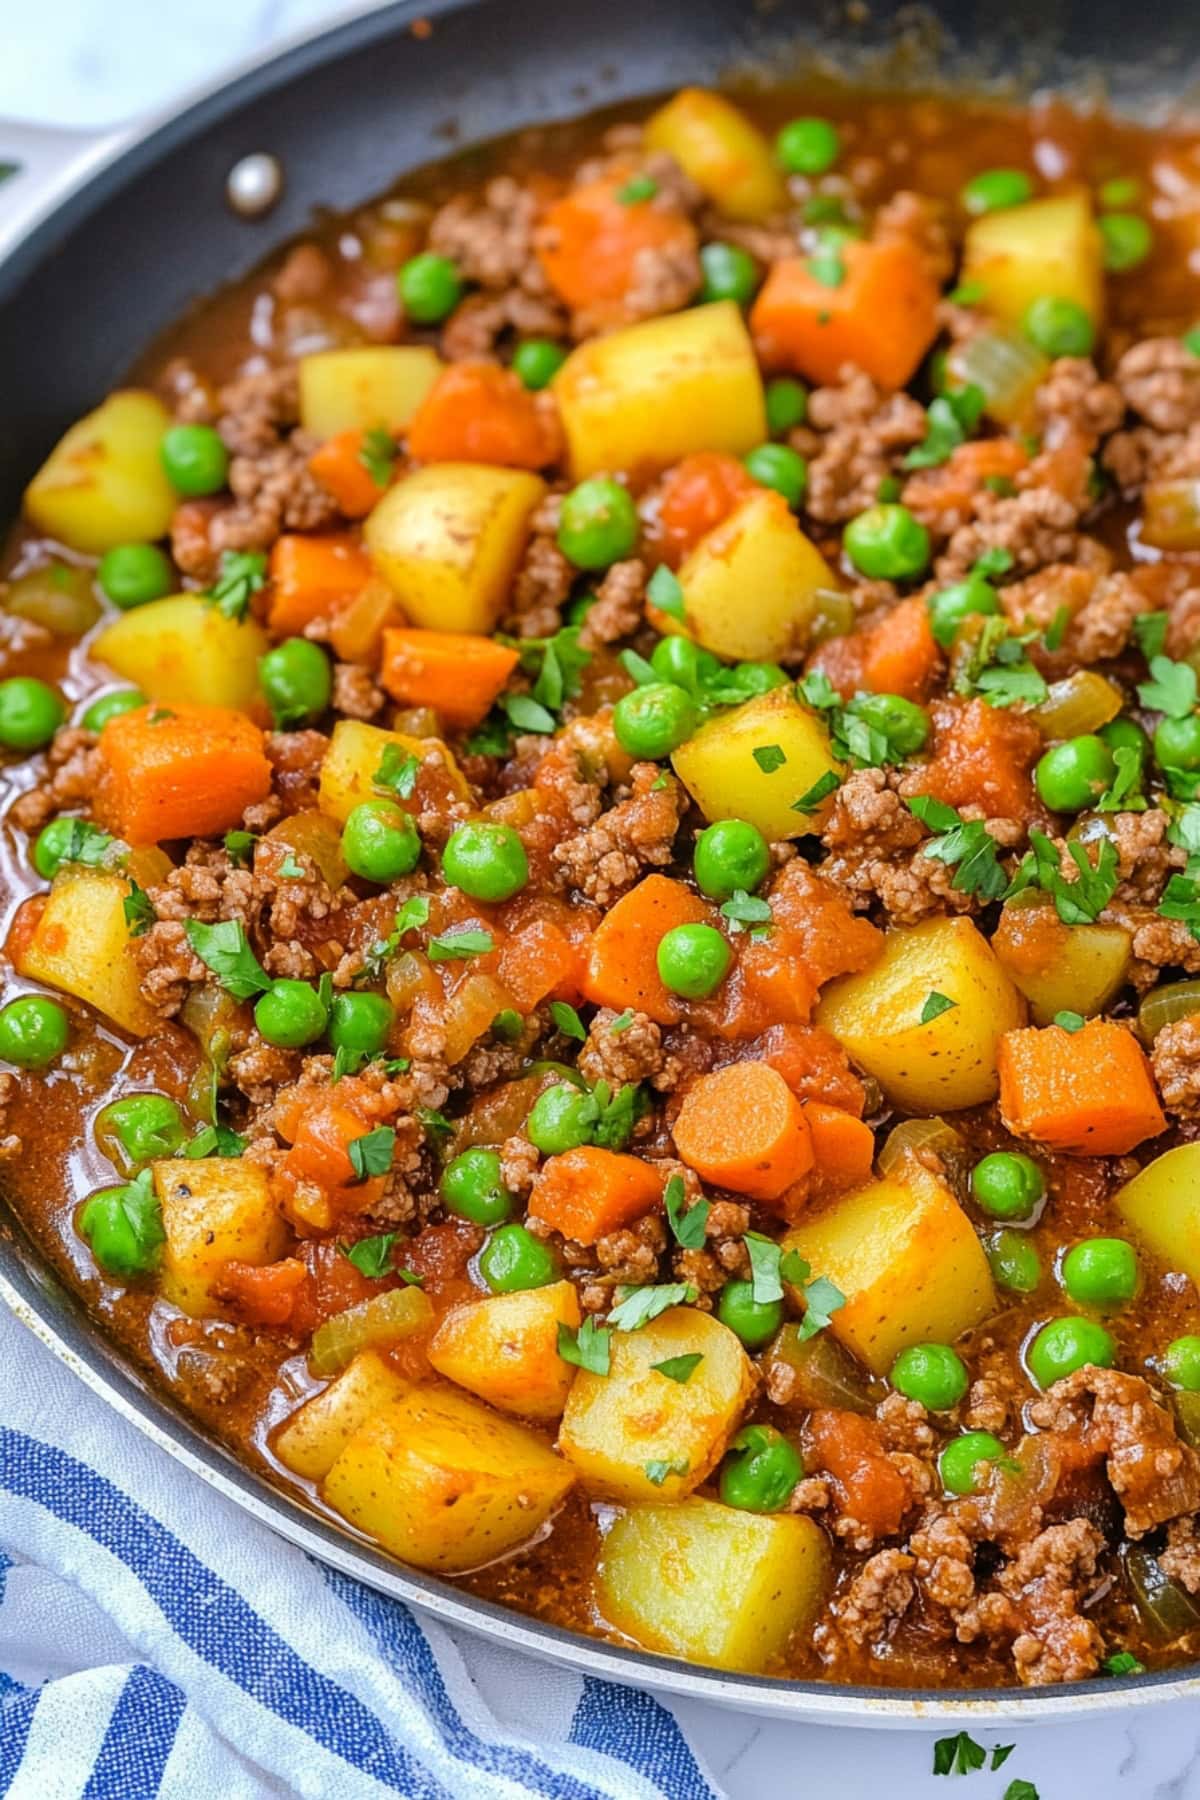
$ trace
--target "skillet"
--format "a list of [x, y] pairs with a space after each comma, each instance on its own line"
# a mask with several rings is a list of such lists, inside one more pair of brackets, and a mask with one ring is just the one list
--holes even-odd
[[[353, 209], [405, 171], [472, 141], [694, 81], [712, 82], [731, 71], [798, 70], [816, 60], [837, 73], [925, 83], [948, 76], [1018, 94], [1046, 84], [1151, 117], [1184, 100], [1200, 66], [1192, 0], [1161, 0], [1133, 18], [1125, 0], [1010, 0], [1000, 19], [993, 0], [943, 0], [919, 13], [885, 0], [870, 13], [791, 0], [755, 5], [745, 0], [608, 0], [601, 9], [548, 0], [425, 0], [363, 13], [255, 65], [151, 126], [98, 140], [0, 125], [0, 160], [24, 165], [0, 191], [0, 514], [13, 515], [24, 481], [64, 428], [118, 382], [145, 345], [199, 295], [246, 272], [322, 208]], [[399, 1565], [242, 1467], [126, 1365], [40, 1259], [0, 1191], [0, 1298], [91, 1387], [184, 1466], [309, 1553], [451, 1624], [603, 1678], [800, 1720], [867, 1725], [1051, 1721], [1200, 1693], [1200, 1668], [1017, 1692], [879, 1690], [734, 1675], [596, 1641], [520, 1616]], [[254, 223], [235, 215], [224, 199], [227, 174], [242, 156], [267, 150], [280, 160], [286, 181], [279, 204]]]

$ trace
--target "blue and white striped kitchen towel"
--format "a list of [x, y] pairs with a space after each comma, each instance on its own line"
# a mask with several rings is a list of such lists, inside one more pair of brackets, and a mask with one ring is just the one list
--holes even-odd
[[715, 1800], [718, 1793], [670, 1712], [653, 1698], [462, 1638], [315, 1562], [241, 1513], [108, 1409], [0, 1306], [0, 1794], [15, 1800], [254, 1800], [283, 1795], [315, 1800], [378, 1800], [391, 1793], [440, 1800]]

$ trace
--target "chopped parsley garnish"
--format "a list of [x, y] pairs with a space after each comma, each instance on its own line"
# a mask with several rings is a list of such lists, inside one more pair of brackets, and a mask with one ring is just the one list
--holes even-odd
[[1069, 608], [1061, 604], [1056, 610], [1050, 623], [1042, 635], [1042, 644], [1046, 652], [1053, 653], [1061, 648], [1072, 616]]
[[1014, 567], [1014, 557], [1012, 551], [1000, 546], [993, 546], [983, 552], [972, 567], [970, 574], [988, 580], [1008, 572]]
[[656, 569], [647, 586], [647, 600], [660, 611], [679, 621], [684, 621], [685, 607], [683, 590], [678, 578], [670, 568], [663, 564]]
[[278, 873], [281, 878], [289, 880], [304, 879], [306, 874], [305, 870], [298, 862], [293, 853], [289, 851], [280, 865]]
[[986, 618], [969, 658], [955, 679], [955, 691], [965, 696], [978, 693], [989, 705], [1003, 708], [1019, 702], [1038, 704], [1046, 699], [1048, 691], [1046, 680], [1026, 656], [1026, 647], [1034, 634], [1014, 636], [1003, 618], [992, 616]]
[[415, 1108], [415, 1114], [425, 1131], [436, 1138], [446, 1137], [452, 1134], [455, 1128], [453, 1121], [439, 1110], [425, 1107]]
[[688, 1471], [689, 1465], [686, 1459], [673, 1461], [654, 1459], [643, 1464], [646, 1476], [655, 1486], [661, 1486], [668, 1476], [673, 1475], [684, 1476]]
[[561, 1360], [597, 1375], [608, 1376], [610, 1369], [610, 1348], [611, 1332], [590, 1316], [584, 1319], [577, 1331], [561, 1321], [557, 1327], [557, 1350]]
[[200, 1159], [214, 1155], [227, 1158], [236, 1158], [243, 1154], [247, 1144], [246, 1139], [224, 1124], [203, 1126], [184, 1148], [183, 1155], [190, 1159]]
[[506, 1008], [495, 1014], [490, 1028], [493, 1035], [505, 1042], [514, 1042], [519, 1039], [524, 1029], [524, 1021], [522, 1015], [515, 1009]]
[[596, 1115], [591, 1127], [591, 1140], [595, 1145], [614, 1151], [624, 1150], [630, 1140], [635, 1125], [648, 1109], [648, 1102], [640, 1084], [628, 1083], [622, 1085], [614, 1095], [608, 1082], [601, 1080], [592, 1091], [592, 1099], [596, 1107]]
[[387, 1174], [391, 1167], [396, 1134], [392, 1127], [381, 1126], [351, 1141], [348, 1146], [349, 1157], [357, 1180], [362, 1181]]
[[254, 845], [257, 840], [257, 834], [237, 828], [226, 833], [224, 839], [224, 847], [231, 862], [236, 866], [248, 866], [252, 859]]
[[1096, 802], [1096, 809], [1101, 812], [1118, 811], [1141, 811], [1146, 809], [1148, 803], [1141, 789], [1143, 758], [1136, 747], [1128, 745], [1115, 747], [1113, 752], [1116, 774], [1111, 785]]
[[92, 867], [118, 867], [125, 861], [129, 847], [110, 834], [84, 819], [72, 819], [66, 845], [60, 856], [60, 862]]
[[586, 1042], [587, 1032], [578, 1013], [574, 1007], [562, 1001], [553, 1001], [550, 1007], [551, 1017], [555, 1026], [563, 1035], [581, 1042]]
[[1116, 1651], [1106, 1657], [1101, 1664], [1101, 1672], [1113, 1676], [1123, 1676], [1145, 1672], [1146, 1667], [1131, 1651]]
[[1133, 632], [1139, 648], [1148, 662], [1163, 653], [1169, 621], [1166, 611], [1156, 611], [1137, 616], [1133, 621]]
[[1099, 840], [1097, 861], [1093, 865], [1084, 842], [1068, 841], [1066, 849], [1077, 871], [1076, 879], [1069, 881], [1062, 874], [1060, 857], [1054, 843], [1040, 831], [1030, 830], [1031, 849], [1021, 861], [1008, 893], [1014, 895], [1035, 886], [1052, 896], [1060, 920], [1067, 925], [1092, 924], [1112, 898], [1119, 881], [1119, 858], [1113, 842], [1106, 837]]
[[1006, 1787], [1002, 1800], [1040, 1800], [1038, 1791], [1032, 1783], [1022, 1778], [1016, 1778]]
[[978, 1743], [963, 1730], [953, 1736], [937, 1740], [934, 1745], [933, 1772], [934, 1776], [948, 1776], [954, 1774], [967, 1774], [981, 1769], [985, 1766], [987, 1754], [985, 1747]]
[[507, 755], [510, 747], [511, 733], [505, 716], [494, 711], [480, 728], [467, 739], [466, 750], [472, 754], [498, 757]]
[[1149, 660], [1151, 680], [1138, 685], [1138, 694], [1141, 704], [1148, 709], [1160, 712], [1170, 719], [1183, 719], [1195, 711], [1197, 700], [1197, 672], [1190, 664], [1174, 661], [1164, 655], [1155, 654]]
[[833, 289], [841, 286], [846, 277], [846, 267], [843, 255], [843, 241], [841, 236], [830, 232], [812, 256], [807, 259], [806, 267], [809, 274], [818, 284]]
[[459, 928], [449, 930], [429, 940], [427, 947], [427, 955], [432, 962], [468, 959], [491, 952], [495, 947], [493, 935], [486, 930], [478, 928]]
[[[823, 671], [810, 671], [797, 685], [798, 696], [816, 710], [825, 714], [834, 756], [857, 767], [870, 766], [878, 767], [903, 762], [909, 752], [896, 739], [903, 739], [909, 728], [905, 720], [890, 720], [874, 708], [870, 719], [860, 709], [872, 696], [857, 696], [846, 705]], [[838, 776], [829, 770], [800, 801], [793, 803], [792, 810], [808, 811], [838, 785]]]
[[760, 770], [765, 774], [773, 773], [786, 764], [787, 760], [786, 754], [778, 744], [769, 744], [755, 747], [752, 752], [753, 757]]
[[733, 930], [740, 931], [752, 926], [763, 927], [770, 925], [772, 917], [771, 907], [768, 901], [760, 897], [751, 895], [738, 888], [734, 893], [720, 908], [721, 915], [729, 921]]
[[639, 1329], [670, 1308], [695, 1301], [699, 1291], [689, 1283], [672, 1283], [619, 1288], [619, 1302], [609, 1314], [609, 1324], [616, 1329], [628, 1332]]
[[144, 935], [156, 921], [157, 916], [148, 894], [136, 881], [130, 881], [130, 891], [123, 901], [123, 915], [130, 937], [134, 938]]
[[264, 587], [267, 576], [267, 557], [261, 552], [224, 551], [220, 560], [218, 580], [205, 596], [224, 617], [236, 621], [243, 620], [248, 610], [251, 597]]
[[609, 1036], [619, 1035], [631, 1027], [634, 1020], [634, 1014], [631, 1009], [627, 1009], [613, 1019], [609, 1027]]
[[550, 735], [557, 729], [557, 721], [554, 715], [530, 694], [520, 693], [502, 696], [499, 703], [509, 722], [515, 729], [539, 735]]
[[964, 307], [975, 306], [986, 298], [986, 289], [984, 284], [978, 281], [968, 281], [959, 284], [947, 294], [946, 298], [952, 304]]
[[650, 201], [657, 196], [659, 190], [657, 181], [649, 174], [642, 174], [632, 178], [616, 191], [615, 199], [622, 205], [631, 205]]
[[390, 743], [384, 748], [379, 765], [372, 776], [372, 786], [378, 792], [393, 794], [405, 799], [412, 797], [422, 764], [416, 755], [405, 752], [399, 744]]
[[924, 847], [924, 855], [955, 869], [951, 885], [960, 892], [979, 895], [984, 900], [996, 900], [1008, 889], [1008, 879], [997, 858], [997, 846], [982, 820], [964, 821], [955, 809], [929, 796], [918, 794], [905, 802], [916, 818], [936, 835]]
[[791, 810], [804, 814], [814, 814], [826, 799], [838, 789], [840, 782], [836, 772], [831, 769], [824, 774], [798, 799], [791, 804]]
[[923, 1005], [920, 1015], [921, 1025], [931, 1023], [947, 1011], [956, 1007], [958, 1003], [936, 990], [931, 990]]
[[358, 460], [367, 471], [377, 486], [384, 488], [390, 484], [399, 447], [389, 431], [380, 427], [366, 430], [358, 455]]
[[251, 948], [243, 924], [235, 919], [209, 924], [189, 918], [184, 925], [185, 936], [193, 952], [213, 973], [222, 987], [236, 998], [245, 1000], [270, 988], [271, 982]]
[[1086, 1022], [1082, 1014], [1068, 1010], [1061, 1010], [1054, 1015], [1053, 1024], [1072, 1034], [1082, 1029]]
[[541, 717], [531, 709], [540, 708], [551, 714], [559, 713], [566, 699], [575, 697], [580, 691], [582, 671], [591, 660], [591, 652], [579, 646], [581, 626], [564, 626], [551, 637], [524, 639], [501, 637], [500, 641], [518, 652], [522, 671], [532, 679], [531, 694], [502, 696], [500, 703], [511, 723], [519, 728], [541, 733], [545, 731], [544, 723], [524, 723]]
[[372, 1279], [382, 1278], [390, 1272], [393, 1248], [398, 1236], [396, 1231], [359, 1239], [351, 1246], [338, 1245], [342, 1252], [353, 1265], [366, 1277]]
[[685, 1353], [651, 1365], [652, 1370], [681, 1385], [685, 1385], [696, 1368], [703, 1359], [703, 1353]]
[[925, 439], [904, 457], [902, 467], [911, 470], [938, 466], [946, 462], [954, 450], [967, 441], [979, 422], [985, 399], [983, 391], [976, 384], [969, 384], [958, 390], [935, 398], [927, 409], [927, 429]]
[[664, 1204], [669, 1226], [676, 1241], [683, 1248], [693, 1249], [703, 1247], [711, 1203], [702, 1198], [690, 1207], [685, 1207], [686, 1191], [683, 1177], [674, 1174], [668, 1181], [664, 1190]]
[[620, 652], [619, 660], [625, 671], [638, 687], [658, 683], [659, 677], [651, 663], [634, 650], [627, 648]]

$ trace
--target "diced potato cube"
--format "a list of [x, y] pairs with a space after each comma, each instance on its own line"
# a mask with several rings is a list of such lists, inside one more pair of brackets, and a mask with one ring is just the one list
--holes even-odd
[[407, 425], [444, 366], [435, 351], [428, 347], [379, 345], [326, 350], [300, 357], [298, 364], [301, 426], [319, 439], [327, 439], [344, 430], [384, 428], [395, 433]]
[[1053, 906], [1010, 904], [1004, 910], [991, 944], [1004, 970], [1030, 1006], [1032, 1022], [1040, 1026], [1050, 1024], [1060, 1011], [1068, 1010], [1089, 1017], [1102, 1013], [1127, 980], [1131, 961], [1130, 933], [1120, 926], [1089, 924], [1069, 926], [1059, 920]]
[[29, 484], [24, 497], [25, 513], [37, 530], [74, 550], [93, 556], [130, 541], [153, 541], [166, 535], [177, 499], [162, 467], [159, 451], [161, 440], [171, 421], [163, 405], [149, 392], [131, 389], [114, 392], [96, 409], [68, 430]]
[[941, 917], [887, 932], [882, 957], [867, 970], [835, 981], [822, 995], [815, 1017], [878, 1082], [892, 1103], [917, 1113], [933, 1113], [978, 1105], [994, 1097], [998, 1090], [997, 1049], [1002, 1034], [1022, 1023], [1023, 1002], [986, 940], [968, 919]]
[[725, 520], [702, 538], [680, 568], [687, 631], [705, 648], [732, 660], [773, 660], [806, 644], [820, 589], [834, 588], [836, 580], [821, 554], [803, 532], [782, 495], [764, 491], [747, 495]]
[[[453, 755], [440, 739], [412, 737], [354, 720], [338, 720], [321, 766], [319, 797], [321, 813], [343, 824], [357, 804], [382, 795], [411, 810], [419, 810], [419, 806], [449, 799], [470, 800], [470, 791]], [[412, 795], [407, 800], [374, 784], [388, 746], [395, 746], [404, 757], [415, 756], [422, 765]]]
[[719, 93], [695, 87], [681, 90], [646, 122], [644, 141], [647, 148], [667, 152], [727, 217], [758, 222], [786, 206], [787, 193], [769, 141], [741, 110]]
[[1155, 1158], [1116, 1194], [1113, 1204], [1115, 1210], [1142, 1242], [1172, 1270], [1182, 1271], [1200, 1287], [1200, 1143], [1186, 1143], [1167, 1151]]
[[135, 1036], [144, 1037], [159, 1027], [161, 1021], [143, 998], [123, 906], [132, 889], [124, 875], [67, 864], [58, 872], [32, 935], [16, 959], [19, 973], [84, 1001], [112, 1023]]
[[347, 1520], [408, 1562], [420, 1567], [458, 1573], [490, 1561], [533, 1537], [573, 1484], [574, 1472], [539, 1436], [452, 1389], [414, 1389], [363, 1425], [338, 1457], [324, 1483], [324, 1498]]
[[213, 1158], [160, 1160], [152, 1164], [155, 1190], [161, 1204], [166, 1239], [160, 1281], [162, 1296], [191, 1317], [204, 1318], [221, 1312], [213, 1292], [229, 1259], [261, 1267], [278, 1259], [285, 1251], [289, 1235], [272, 1197], [265, 1169], [243, 1158]]
[[693, 1662], [748, 1672], [762, 1672], [784, 1649], [790, 1637], [812, 1624], [830, 1583], [830, 1553], [824, 1533], [810, 1518], [785, 1514], [757, 1515], [698, 1498], [672, 1505], [638, 1505], [621, 1515], [606, 1533], [598, 1577], [598, 1601], [605, 1620], [646, 1648], [680, 1656]]
[[90, 655], [136, 685], [154, 702], [222, 706], [249, 712], [262, 706], [257, 665], [270, 646], [265, 633], [253, 619], [233, 620], [195, 593], [168, 596], [122, 614], [103, 630], [91, 645]]
[[1006, 322], [1020, 325], [1030, 304], [1042, 295], [1075, 300], [1099, 326], [1103, 312], [1103, 250], [1088, 194], [1083, 189], [991, 211], [970, 222], [965, 235], [961, 281], [982, 286], [984, 309]]
[[828, 1277], [845, 1297], [845, 1305], [833, 1312], [830, 1328], [836, 1338], [876, 1374], [885, 1375], [905, 1344], [932, 1341], [949, 1344], [987, 1315], [996, 1303], [988, 1263], [976, 1233], [950, 1190], [911, 1156], [893, 1174], [843, 1196], [785, 1235], [784, 1250], [796, 1250], [816, 1276]]
[[556, 1420], [561, 1416], [574, 1376], [574, 1369], [558, 1355], [557, 1336], [560, 1323], [576, 1330], [581, 1318], [574, 1284], [564, 1281], [538, 1288], [497, 1295], [455, 1306], [444, 1316], [429, 1346], [429, 1362], [438, 1373], [506, 1412], [537, 1420]]
[[431, 629], [488, 634], [494, 629], [529, 536], [530, 520], [546, 489], [543, 480], [528, 471], [465, 463], [442, 463], [424, 467], [396, 482], [365, 520], [364, 540], [382, 577], [391, 585], [412, 623]]
[[[603, 1377], [581, 1369], [575, 1378], [563, 1417], [558, 1444], [590, 1491], [628, 1500], [679, 1499], [697, 1486], [717, 1463], [755, 1386], [749, 1361], [736, 1335], [718, 1320], [691, 1307], [675, 1307], [635, 1332], [614, 1331], [610, 1341], [610, 1373]], [[652, 1365], [695, 1351], [703, 1356], [685, 1383], [675, 1382]]]
[[[708, 821], [737, 817], [753, 823], [771, 841], [797, 837], [821, 830], [829, 805], [814, 801], [811, 811], [795, 811], [795, 803], [810, 794], [826, 777], [840, 775], [825, 726], [817, 714], [799, 702], [790, 686], [775, 689], [711, 720], [673, 753], [672, 766]], [[784, 761], [770, 754], [758, 760], [755, 751], [781, 751]]]
[[371, 1349], [360, 1352], [326, 1388], [291, 1414], [275, 1437], [273, 1448], [280, 1461], [295, 1473], [312, 1481], [322, 1480], [356, 1431], [378, 1412], [405, 1393], [410, 1385], [386, 1359]]
[[702, 449], [744, 454], [767, 437], [763, 387], [753, 347], [739, 308], [728, 300], [643, 322], [585, 342], [572, 353], [552, 384], [568, 441], [571, 474], [576, 480], [600, 472], [623, 471], [641, 477]]

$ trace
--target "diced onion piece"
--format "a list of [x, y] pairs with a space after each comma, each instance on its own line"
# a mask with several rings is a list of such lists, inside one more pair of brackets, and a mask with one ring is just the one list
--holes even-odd
[[61, 563], [54, 563], [16, 578], [8, 584], [4, 599], [5, 610], [39, 625], [59, 637], [80, 637], [95, 624], [102, 609], [94, 594], [92, 570]]
[[1049, 369], [1048, 360], [1023, 336], [998, 329], [982, 331], [951, 350], [947, 360], [947, 371], [954, 386], [975, 385], [984, 394], [984, 410], [990, 418], [1003, 425], [1019, 425], [1031, 418], [1035, 392]]
[[1180, 1019], [1200, 1013], [1200, 980], [1181, 980], [1156, 986], [1142, 998], [1138, 1011], [1138, 1028], [1143, 1041], [1151, 1046], [1163, 1028]]
[[1181, 1585], [1164, 1573], [1156, 1557], [1149, 1549], [1136, 1544], [1129, 1546], [1126, 1557], [1126, 1573], [1137, 1611], [1149, 1634], [1159, 1643], [1167, 1643], [1200, 1628], [1200, 1607]]
[[324, 1376], [333, 1375], [347, 1365], [355, 1354], [366, 1348], [384, 1348], [415, 1334], [432, 1322], [433, 1312], [428, 1296], [414, 1286], [406, 1286], [377, 1295], [330, 1318], [316, 1330], [311, 1341], [310, 1362], [314, 1373]]
[[1123, 705], [1122, 695], [1112, 682], [1094, 671], [1084, 669], [1076, 671], [1050, 686], [1046, 699], [1033, 710], [1033, 718], [1046, 738], [1058, 740], [1095, 732], [1118, 715]]
[[1175, 1416], [1177, 1434], [1181, 1440], [1194, 1449], [1200, 1449], [1200, 1393], [1189, 1391], [1179, 1391], [1172, 1396], [1172, 1404]]
[[[827, 1407], [867, 1414], [872, 1412], [885, 1390], [879, 1380], [863, 1367], [826, 1331], [801, 1341], [797, 1324], [784, 1325], [768, 1350], [765, 1361], [769, 1373], [773, 1365], [780, 1366], [780, 1405], [805, 1410]], [[783, 1376], [783, 1365], [789, 1373]]]
[[849, 594], [837, 589], [819, 588], [815, 594], [816, 609], [813, 614], [810, 626], [810, 642], [817, 646], [831, 638], [846, 635], [854, 629], [856, 621], [856, 612]]
[[1145, 487], [1142, 498], [1143, 512], [1140, 536], [1143, 542], [1155, 548], [1171, 552], [1184, 552], [1200, 549], [1200, 478], [1152, 481]]
[[964, 1141], [960, 1133], [942, 1117], [935, 1115], [930, 1117], [908, 1119], [894, 1127], [884, 1142], [878, 1158], [878, 1166], [882, 1176], [889, 1176], [907, 1157], [929, 1151], [940, 1156], [955, 1156], [964, 1150]]

